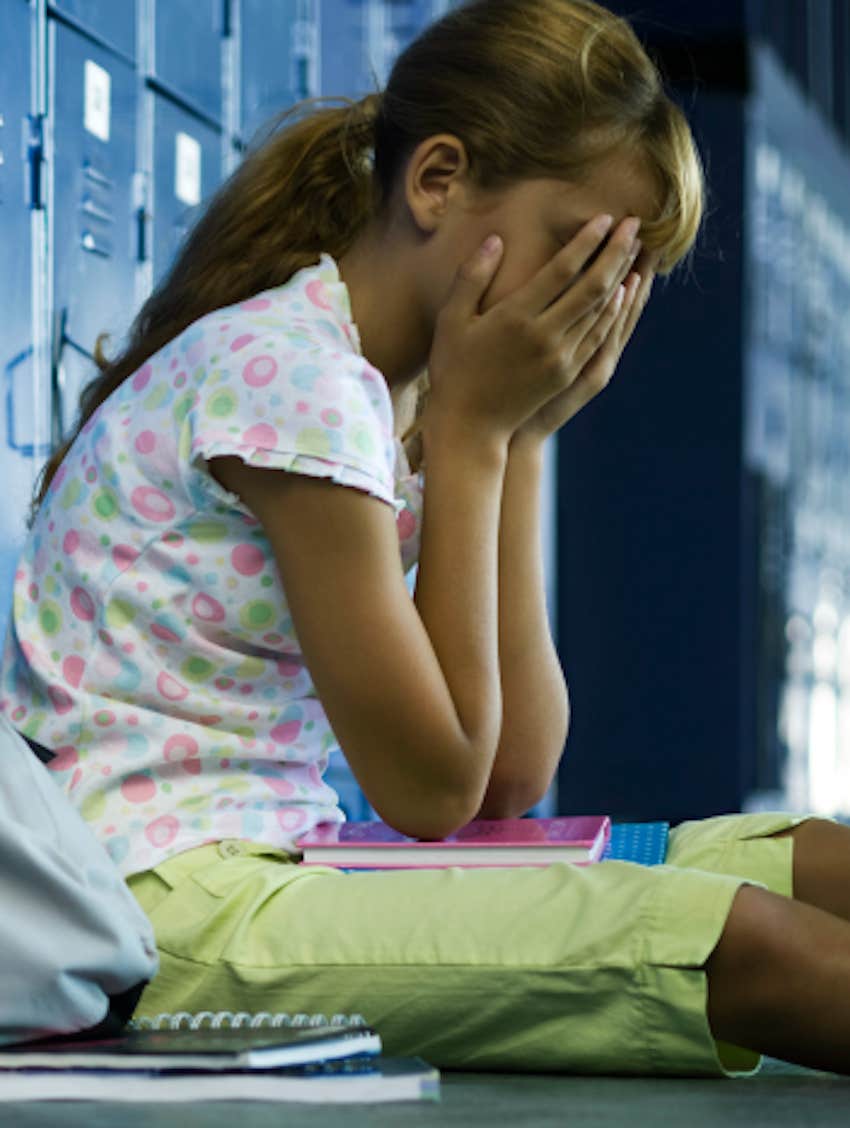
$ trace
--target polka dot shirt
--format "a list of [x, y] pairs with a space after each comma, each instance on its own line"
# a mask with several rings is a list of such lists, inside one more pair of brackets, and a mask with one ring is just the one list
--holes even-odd
[[319, 821], [343, 821], [336, 794], [322, 779], [331, 751], [338, 747], [304, 663], [267, 537], [248, 509], [209, 474], [208, 458], [235, 454], [251, 465], [322, 477], [375, 496], [395, 509], [404, 571], [416, 563], [422, 482], [411, 473], [393, 430], [392, 406], [386, 382], [363, 357], [347, 291], [332, 259], [324, 255], [317, 265], [298, 272], [287, 284], [206, 316], [179, 335], [126, 381], [88, 421], [52, 482], [17, 569], [13, 608], [0, 677], [0, 706], [18, 729], [55, 752], [50, 769], [126, 875], [150, 868], [167, 857], [208, 841], [234, 836], [286, 847]]

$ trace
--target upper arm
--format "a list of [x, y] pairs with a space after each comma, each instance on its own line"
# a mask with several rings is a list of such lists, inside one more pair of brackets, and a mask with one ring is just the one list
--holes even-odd
[[327, 717], [366, 796], [383, 818], [405, 833], [440, 838], [473, 816], [487, 780], [476, 781], [463, 764], [465, 738], [435, 652], [404, 582], [394, 512], [388, 504], [361, 491], [303, 475], [250, 467], [237, 458], [216, 458], [209, 464], [216, 478], [245, 502], [262, 524], [273, 550], [301, 649]]

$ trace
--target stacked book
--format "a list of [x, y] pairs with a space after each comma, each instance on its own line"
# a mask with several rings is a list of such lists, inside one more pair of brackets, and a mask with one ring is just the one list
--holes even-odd
[[439, 1099], [439, 1072], [420, 1060], [382, 1057], [380, 1037], [358, 1016], [336, 1016], [238, 1015], [219, 1013], [160, 1015], [145, 1028], [133, 1028], [109, 1039], [40, 1041], [0, 1048], [0, 1102], [70, 1100], [135, 1102], [288, 1101], [307, 1103], [370, 1103]]
[[449, 867], [476, 868], [544, 866], [559, 862], [585, 866], [599, 861], [623, 860], [651, 866], [665, 862], [669, 828], [668, 822], [628, 823], [613, 825], [606, 815], [585, 815], [472, 821], [454, 834], [437, 841], [419, 840], [405, 836], [379, 820], [320, 825], [298, 841], [304, 865], [323, 865], [349, 870], [443, 868]]

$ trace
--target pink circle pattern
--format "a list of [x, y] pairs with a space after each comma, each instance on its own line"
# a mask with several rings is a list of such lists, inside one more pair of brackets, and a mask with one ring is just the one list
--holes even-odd
[[260, 465], [334, 479], [393, 505], [400, 490], [405, 501], [396, 518], [404, 566], [412, 564], [419, 515], [403, 461], [397, 471], [391, 402], [383, 377], [358, 354], [347, 296], [330, 259], [325, 258], [286, 284], [195, 323], [143, 365], [90, 418], [54, 480], [34, 531], [39, 550], [27, 548], [16, 576], [19, 646], [3, 676], [3, 690], [16, 685], [13, 717], [58, 750], [50, 770], [83, 811], [122, 869], [147, 869], [169, 854], [224, 835], [287, 843], [316, 822], [339, 819], [335, 795], [322, 779], [334, 739], [304, 663], [271, 548], [251, 512], [222, 495], [210, 472], [209, 459], [231, 453]]

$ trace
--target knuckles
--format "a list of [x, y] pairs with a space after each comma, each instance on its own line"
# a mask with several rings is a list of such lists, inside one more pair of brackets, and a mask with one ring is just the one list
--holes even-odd
[[589, 275], [586, 280], [585, 287], [586, 296], [595, 308], [605, 303], [608, 297], [610, 289], [608, 281], [600, 276]]

